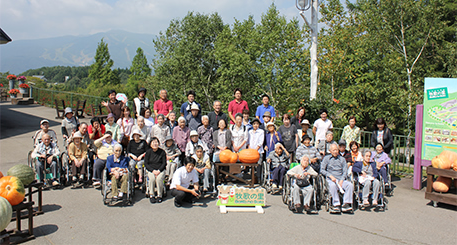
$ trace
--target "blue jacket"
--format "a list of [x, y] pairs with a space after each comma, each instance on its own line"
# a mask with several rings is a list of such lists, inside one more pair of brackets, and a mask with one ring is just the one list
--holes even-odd
[[[362, 172], [363, 162], [361, 161], [355, 161], [352, 168], [353, 173], [361, 174], [360, 173]], [[376, 163], [374, 162], [370, 162], [370, 166], [372, 167], [373, 175], [372, 177], [377, 178], [379, 175], [376, 167]]]
[[119, 162], [114, 162], [114, 155], [111, 155], [107, 157], [106, 167], [107, 167], [108, 172], [111, 172], [111, 169], [114, 168], [118, 167], [121, 168], [128, 168], [130, 159], [129, 158], [124, 156], [125, 155], [121, 155], [120, 160]]

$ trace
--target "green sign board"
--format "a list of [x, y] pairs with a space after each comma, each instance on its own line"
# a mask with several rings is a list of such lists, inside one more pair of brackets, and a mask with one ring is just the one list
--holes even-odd
[[438, 155], [444, 150], [448, 150], [457, 152], [457, 79], [451, 78], [425, 78], [424, 89], [424, 104], [423, 127], [422, 150], [422, 159], [429, 160]]
[[265, 198], [266, 192], [264, 188], [260, 187], [256, 188], [252, 188], [238, 187], [236, 185], [230, 186], [232, 185], [217, 185], [218, 191], [218, 197], [217, 206], [265, 206]]

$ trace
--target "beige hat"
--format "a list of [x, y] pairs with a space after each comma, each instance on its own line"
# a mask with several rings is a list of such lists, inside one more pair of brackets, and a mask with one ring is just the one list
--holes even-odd
[[263, 117], [270, 117], [271, 119], [271, 115], [270, 111], [266, 111], [263, 115]]
[[132, 131], [131, 136], [133, 139], [134, 134], [138, 134], [141, 138], [142, 134], [138, 129], [139, 128], [134, 128]]
[[192, 130], [190, 133], [190, 137], [195, 136], [199, 136], [196, 130]]
[[191, 110], [200, 110], [200, 109], [196, 103], [192, 103]]
[[78, 131], [73, 135], [73, 139], [76, 138], [83, 138], [82, 134]]

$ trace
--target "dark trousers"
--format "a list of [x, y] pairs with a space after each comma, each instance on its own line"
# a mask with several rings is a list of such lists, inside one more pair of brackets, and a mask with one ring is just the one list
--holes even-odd
[[284, 166], [280, 165], [278, 167], [274, 168], [270, 171], [272, 171], [273, 184], [274, 183], [278, 185], [279, 182], [279, 186], [283, 186], [283, 182], [284, 176], [287, 170]]
[[72, 174], [73, 176], [77, 176], [77, 172], [78, 173], [82, 175], [84, 175], [86, 174], [87, 164], [87, 159], [88, 158], [84, 159], [80, 167], [76, 167], [76, 166], [72, 160], [71, 166], [72, 170]]
[[191, 202], [193, 197], [192, 193], [190, 193], [182, 191], [176, 189], [172, 189], [171, 195], [175, 197], [175, 203], [181, 204], [182, 206], [183, 202]]
[[104, 160], [97, 158], [95, 161], [93, 169], [93, 180], [101, 181], [100, 180], [102, 179], [102, 175], [103, 169], [104, 169], [106, 164], [106, 160]]
[[378, 169], [378, 171], [382, 177], [383, 179], [384, 184], [387, 183], [387, 169], [385, 165], [381, 167], [379, 171]]

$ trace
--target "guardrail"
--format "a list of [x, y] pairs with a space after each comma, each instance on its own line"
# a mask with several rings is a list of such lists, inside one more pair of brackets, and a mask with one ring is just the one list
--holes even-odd
[[[73, 108], [76, 108], [76, 101], [81, 100], [86, 100], [85, 114], [91, 115], [91, 111], [90, 104], [98, 105], [103, 101], [107, 101], [107, 97], [101, 97], [63, 91], [31, 87], [31, 92], [37, 103], [50, 107], [55, 108], [54, 104], [54, 100], [57, 99], [59, 103], [63, 99], [67, 105]], [[415, 141], [414, 137], [409, 137], [402, 135], [393, 135], [393, 148], [390, 154], [392, 162], [391, 172], [395, 174], [408, 175], [412, 175], [414, 164], [414, 145]], [[361, 149], [372, 149], [371, 144], [370, 146], [372, 132], [366, 131], [361, 131]], [[333, 128], [334, 136], [334, 140], [337, 141], [341, 138], [343, 128]], [[129, 100], [129, 106], [134, 104]], [[407, 146], [409, 140], [409, 151]], [[106, 110], [103, 106], [102, 110]], [[206, 114], [206, 111], [202, 112]], [[104, 111], [103, 113], [108, 113]]]

